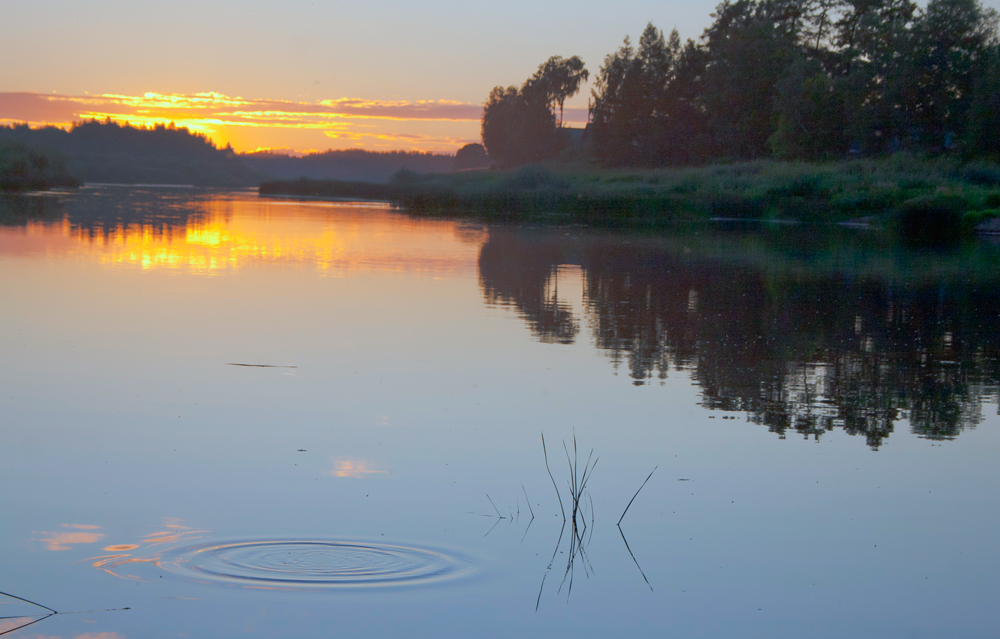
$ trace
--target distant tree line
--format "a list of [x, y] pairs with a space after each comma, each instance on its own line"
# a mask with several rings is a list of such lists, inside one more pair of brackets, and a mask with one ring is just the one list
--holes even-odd
[[[270, 151], [241, 154], [240, 158], [249, 167], [272, 178], [281, 179], [307, 178], [312, 179], [329, 179], [370, 182], [385, 182], [400, 169], [419, 173], [432, 173], [449, 172], [457, 168], [472, 168], [457, 166], [457, 156], [453, 155], [414, 151], [389, 151], [383, 152], [358, 149], [344, 149], [309, 154], [299, 157]], [[464, 151], [463, 156], [476, 153], [474, 149]], [[482, 147], [478, 144], [467, 147]]]
[[33, 152], [65, 159], [66, 170], [79, 181], [92, 183], [159, 184], [183, 184], [232, 187], [256, 185], [260, 176], [242, 163], [230, 147], [219, 149], [204, 135], [192, 132], [186, 128], [160, 124], [150, 127], [116, 123], [109, 119], [105, 121], [92, 120], [76, 123], [68, 130], [50, 126], [34, 129], [25, 124], [0, 127], [0, 143], [15, 143], [31, 148]]
[[[697, 41], [682, 42], [675, 30], [668, 37], [649, 23], [635, 47], [628, 38], [600, 67], [592, 93], [588, 132], [590, 153], [606, 166], [658, 166], [771, 157], [782, 159], [818, 159], [881, 154], [902, 150], [924, 153], [954, 152], [969, 157], [1000, 157], [1000, 55], [997, 13], [974, 0], [930, 0], [924, 9], [911, 0], [724, 0], [712, 15], [714, 20]], [[520, 88], [495, 88], [485, 104], [482, 121], [483, 142], [498, 164], [516, 165], [551, 157], [559, 148], [553, 141], [558, 127], [551, 98], [535, 97], [534, 85], [545, 78], [544, 67]], [[581, 62], [576, 77], [587, 78]]]

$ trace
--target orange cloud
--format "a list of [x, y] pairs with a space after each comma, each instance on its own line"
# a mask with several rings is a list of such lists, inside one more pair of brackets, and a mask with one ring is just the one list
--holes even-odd
[[[478, 141], [482, 105], [448, 100], [369, 100], [357, 98], [338, 98], [312, 102], [234, 97], [215, 92], [189, 94], [164, 94], [148, 92], [140, 96], [109, 94], [80, 96], [26, 92], [0, 92], [0, 123], [28, 123], [34, 126], [49, 125], [64, 127], [85, 119], [106, 119], [146, 126], [171, 122], [209, 136], [220, 146], [229, 142], [240, 151], [249, 151], [259, 147], [287, 146], [294, 149], [314, 148], [318, 141], [338, 140], [340, 148], [405, 148], [428, 151], [453, 151], [465, 143]], [[581, 124], [587, 121], [587, 109], [567, 106], [565, 117], [567, 122]]]
[[[367, 140], [371, 142], [391, 140], [426, 150], [451, 150], [475, 139], [482, 108], [478, 105], [447, 100], [407, 101], [366, 100], [357, 98], [328, 99], [316, 103], [269, 99], [248, 99], [210, 92], [187, 95], [148, 92], [140, 96], [110, 94], [81, 96], [19, 92], [0, 92], [0, 123], [26, 122], [34, 126], [49, 125], [65, 127], [76, 121], [109, 118], [116, 121], [148, 126], [170, 122], [210, 136], [219, 144], [246, 135], [228, 135], [231, 128], [309, 131], [347, 141]], [[398, 132], [399, 126], [442, 124], [453, 133], [442, 135], [429, 135], [406, 131]]]

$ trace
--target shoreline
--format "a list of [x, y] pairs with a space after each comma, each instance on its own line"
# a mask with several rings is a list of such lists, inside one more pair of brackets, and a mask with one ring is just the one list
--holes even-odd
[[337, 200], [360, 199], [387, 202], [419, 214], [513, 220], [555, 219], [577, 223], [654, 225], [704, 221], [814, 223], [893, 228], [907, 236], [967, 235], [1000, 215], [1000, 164], [898, 155], [884, 158], [820, 163], [760, 161], [667, 169], [604, 169], [594, 166], [553, 163], [524, 166], [516, 169], [467, 171], [459, 173], [421, 175], [400, 171], [387, 184], [305, 179], [263, 182], [257, 190], [262, 197], [293, 197]]

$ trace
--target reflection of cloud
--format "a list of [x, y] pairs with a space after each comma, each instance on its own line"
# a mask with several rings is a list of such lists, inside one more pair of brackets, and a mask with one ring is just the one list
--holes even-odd
[[154, 532], [142, 538], [143, 543], [150, 545], [175, 542], [195, 538], [194, 535], [210, 532], [206, 530], [195, 530], [191, 528], [177, 525], [169, 525], [165, 527], [169, 530]]
[[371, 474], [384, 474], [389, 471], [370, 468], [370, 462], [366, 460], [339, 457], [334, 460], [334, 469], [331, 473], [332, 476], [339, 477], [346, 477], [361, 478]]
[[[163, 549], [150, 550], [156, 546], [192, 541], [211, 531], [194, 529], [180, 524], [181, 519], [173, 518], [165, 518], [162, 529], [144, 536], [137, 544], [118, 544], [107, 546], [103, 550], [114, 554], [93, 557], [88, 559], [94, 567], [116, 577], [129, 580], [141, 581], [141, 578], [123, 571], [132, 564], [158, 563]], [[133, 555], [131, 551], [141, 549], [147, 550], [148, 556]]]
[[[103, 533], [89, 532], [43, 532], [39, 534], [48, 535], [39, 539], [46, 544], [46, 549], [52, 551], [70, 550], [73, 545], [96, 543], [105, 536]], [[60, 527], [78, 530], [99, 530], [99, 526], [79, 524], [61, 524]]]

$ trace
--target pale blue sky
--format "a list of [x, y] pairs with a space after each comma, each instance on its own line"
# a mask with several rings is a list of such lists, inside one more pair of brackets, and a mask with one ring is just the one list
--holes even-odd
[[[0, 25], [0, 122], [24, 121], [65, 125], [83, 118], [108, 116], [141, 123], [174, 120], [242, 150], [261, 147], [303, 150], [347, 147], [450, 150], [479, 137], [478, 108], [494, 85], [521, 84], [547, 57], [580, 55], [594, 75], [606, 55], [616, 49], [627, 34], [635, 39], [649, 20], [668, 33], [675, 26], [683, 38], [697, 38], [710, 23], [716, 0], [680, 1], [511, 0], [503, 3], [473, 3], [454, 0], [339, 2], [242, 0], [153, 2], [146, 0], [34, 0], [4, 3]], [[150, 93], [186, 96], [206, 91], [250, 99], [311, 104], [344, 98], [399, 103], [411, 110], [418, 101], [452, 101], [472, 105], [466, 115], [426, 116], [421, 121], [408, 116], [355, 114], [349, 123], [343, 114], [330, 115], [322, 126], [282, 112], [276, 129], [236, 119], [232, 113], [244, 107], [225, 107], [226, 117], [216, 117], [200, 106], [181, 111], [143, 105], [135, 97]], [[584, 122], [589, 88], [567, 103], [567, 121]], [[131, 96], [128, 105], [87, 103], [86, 94]], [[255, 103], [254, 118], [266, 117], [268, 106]], [[40, 104], [62, 115], [53, 115], [29, 105]], [[986, 6], [1000, 7], [1000, 0], [986, 0]], [[452, 108], [438, 103], [433, 113]]]
[[70, 93], [117, 93], [217, 91], [231, 95], [310, 100], [348, 96], [369, 98], [446, 99], [480, 103], [493, 85], [519, 83], [550, 55], [580, 55], [594, 72], [605, 55], [615, 49], [626, 34], [638, 35], [648, 20], [667, 31], [676, 26], [684, 37], [696, 37], [709, 23], [715, 0], [692, 2], [523, 0], [489, 3], [459, 2], [455, 0], [339, 2], [181, 1], [176, 2], [35, 0], [6, 4], [0, 24], [0, 56], [7, 62], [0, 71], [0, 90]]

